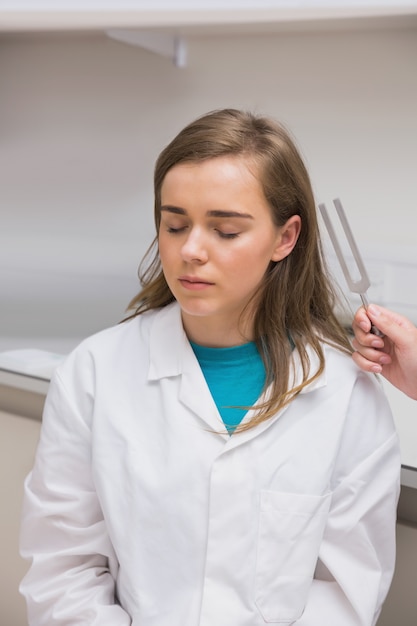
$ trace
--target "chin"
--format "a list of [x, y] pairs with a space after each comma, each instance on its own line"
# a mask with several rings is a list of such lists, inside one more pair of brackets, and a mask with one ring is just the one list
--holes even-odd
[[216, 315], [218, 312], [208, 308], [209, 307], [201, 306], [184, 305], [179, 301], [178, 301], [182, 312], [188, 316], [201, 317], [210, 317]]

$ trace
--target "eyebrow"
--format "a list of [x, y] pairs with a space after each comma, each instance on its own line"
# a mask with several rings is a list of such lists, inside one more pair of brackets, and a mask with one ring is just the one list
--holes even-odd
[[[253, 219], [253, 215], [236, 211], [218, 210], [211, 210], [207, 212], [207, 217], [232, 218], [246, 218]], [[160, 207], [160, 211], [165, 211], [176, 214], [183, 215], [187, 215], [187, 211], [182, 208], [170, 205], [164, 205]]]

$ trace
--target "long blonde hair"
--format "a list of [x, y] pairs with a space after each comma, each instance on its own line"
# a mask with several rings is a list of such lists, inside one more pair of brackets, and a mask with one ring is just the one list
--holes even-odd
[[[280, 227], [293, 215], [301, 216], [301, 232], [293, 251], [281, 261], [270, 263], [263, 282], [255, 295], [256, 307], [253, 322], [253, 333], [266, 368], [265, 388], [272, 385], [267, 400], [256, 406], [256, 411], [250, 422], [237, 430], [249, 428], [269, 418], [285, 405], [305, 387], [322, 373], [324, 366], [323, 340], [347, 352], [352, 352], [348, 336], [334, 314], [337, 297], [323, 260], [315, 203], [309, 176], [303, 161], [289, 132], [280, 124], [269, 118], [234, 109], [224, 109], [208, 113], [186, 126], [161, 153], [156, 162], [154, 174], [155, 224], [158, 234], [160, 222], [161, 188], [167, 172], [178, 163], [196, 163], [221, 156], [245, 156], [254, 164], [275, 224]], [[148, 310], [166, 306], [174, 300], [161, 268], [156, 236], [141, 264], [139, 273], [142, 289], [127, 308], [134, 311], [127, 320]], [[288, 388], [292, 346], [298, 350], [303, 372], [302, 383], [296, 387]], [[319, 360], [318, 370], [311, 373], [311, 366], [306, 347], [309, 343]]]

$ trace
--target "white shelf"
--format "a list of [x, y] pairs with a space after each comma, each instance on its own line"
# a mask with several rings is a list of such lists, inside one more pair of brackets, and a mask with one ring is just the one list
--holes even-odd
[[4, 0], [0, 0], [0, 33], [28, 33], [96, 31], [105, 33], [110, 37], [124, 43], [141, 47], [155, 53], [170, 58], [177, 67], [185, 67], [187, 60], [187, 37], [206, 35], [245, 35], [265, 33], [300, 32], [322, 29], [327, 30], [390, 27], [417, 27], [417, 0], [402, 0], [400, 4], [390, 0], [300, 0], [296, 2], [292, 0], [120, 0]]
[[123, 0], [84, 0], [0, 0], [0, 31], [7, 32], [92, 30], [125, 29], [166, 29], [189, 34], [236, 30], [246, 32], [257, 32], [261, 29], [278, 30], [285, 26], [305, 23], [322, 25], [322, 23], [364, 19], [401, 19], [406, 23], [414, 23], [417, 16], [417, 0], [403, 0], [399, 2], [384, 0], [317, 1], [313, 0], [294, 1], [286, 0], [201, 0]]

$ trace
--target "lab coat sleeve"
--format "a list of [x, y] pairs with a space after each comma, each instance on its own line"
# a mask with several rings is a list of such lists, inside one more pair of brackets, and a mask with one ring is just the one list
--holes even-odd
[[[390, 424], [391, 418], [382, 403], [382, 415], [376, 409], [375, 414], [365, 414], [360, 418], [375, 423], [368, 428], [364, 421], [363, 434], [357, 433], [358, 437], [367, 438], [372, 446], [372, 437], [384, 441], [373, 447], [372, 451], [344, 477], [334, 489], [330, 511], [319, 553], [319, 559], [303, 616], [296, 622], [298, 626], [375, 626], [391, 583], [395, 562], [395, 537], [396, 511], [400, 486], [400, 470], [401, 466], [398, 437]], [[369, 401], [362, 391], [354, 402], [356, 411], [363, 400], [363, 411], [369, 411]], [[349, 446], [345, 446], [345, 450], [340, 452], [340, 457], [345, 460], [349, 453]], [[354, 443], [350, 441], [350, 456], [355, 457]], [[371, 389], [368, 398], [374, 397]], [[382, 421], [378, 429], [378, 420]]]
[[[128, 626], [132, 620], [116, 601], [115, 580], [118, 568], [117, 559], [108, 535], [93, 481], [91, 466], [91, 430], [87, 419], [66, 392], [57, 373], [51, 383], [45, 406], [41, 434], [33, 470], [26, 479], [20, 542], [22, 556], [33, 562], [21, 585], [20, 591], [26, 598], [29, 626], [50, 626], [67, 624], [89, 626]], [[86, 394], [83, 407], [88, 414], [92, 399]]]

